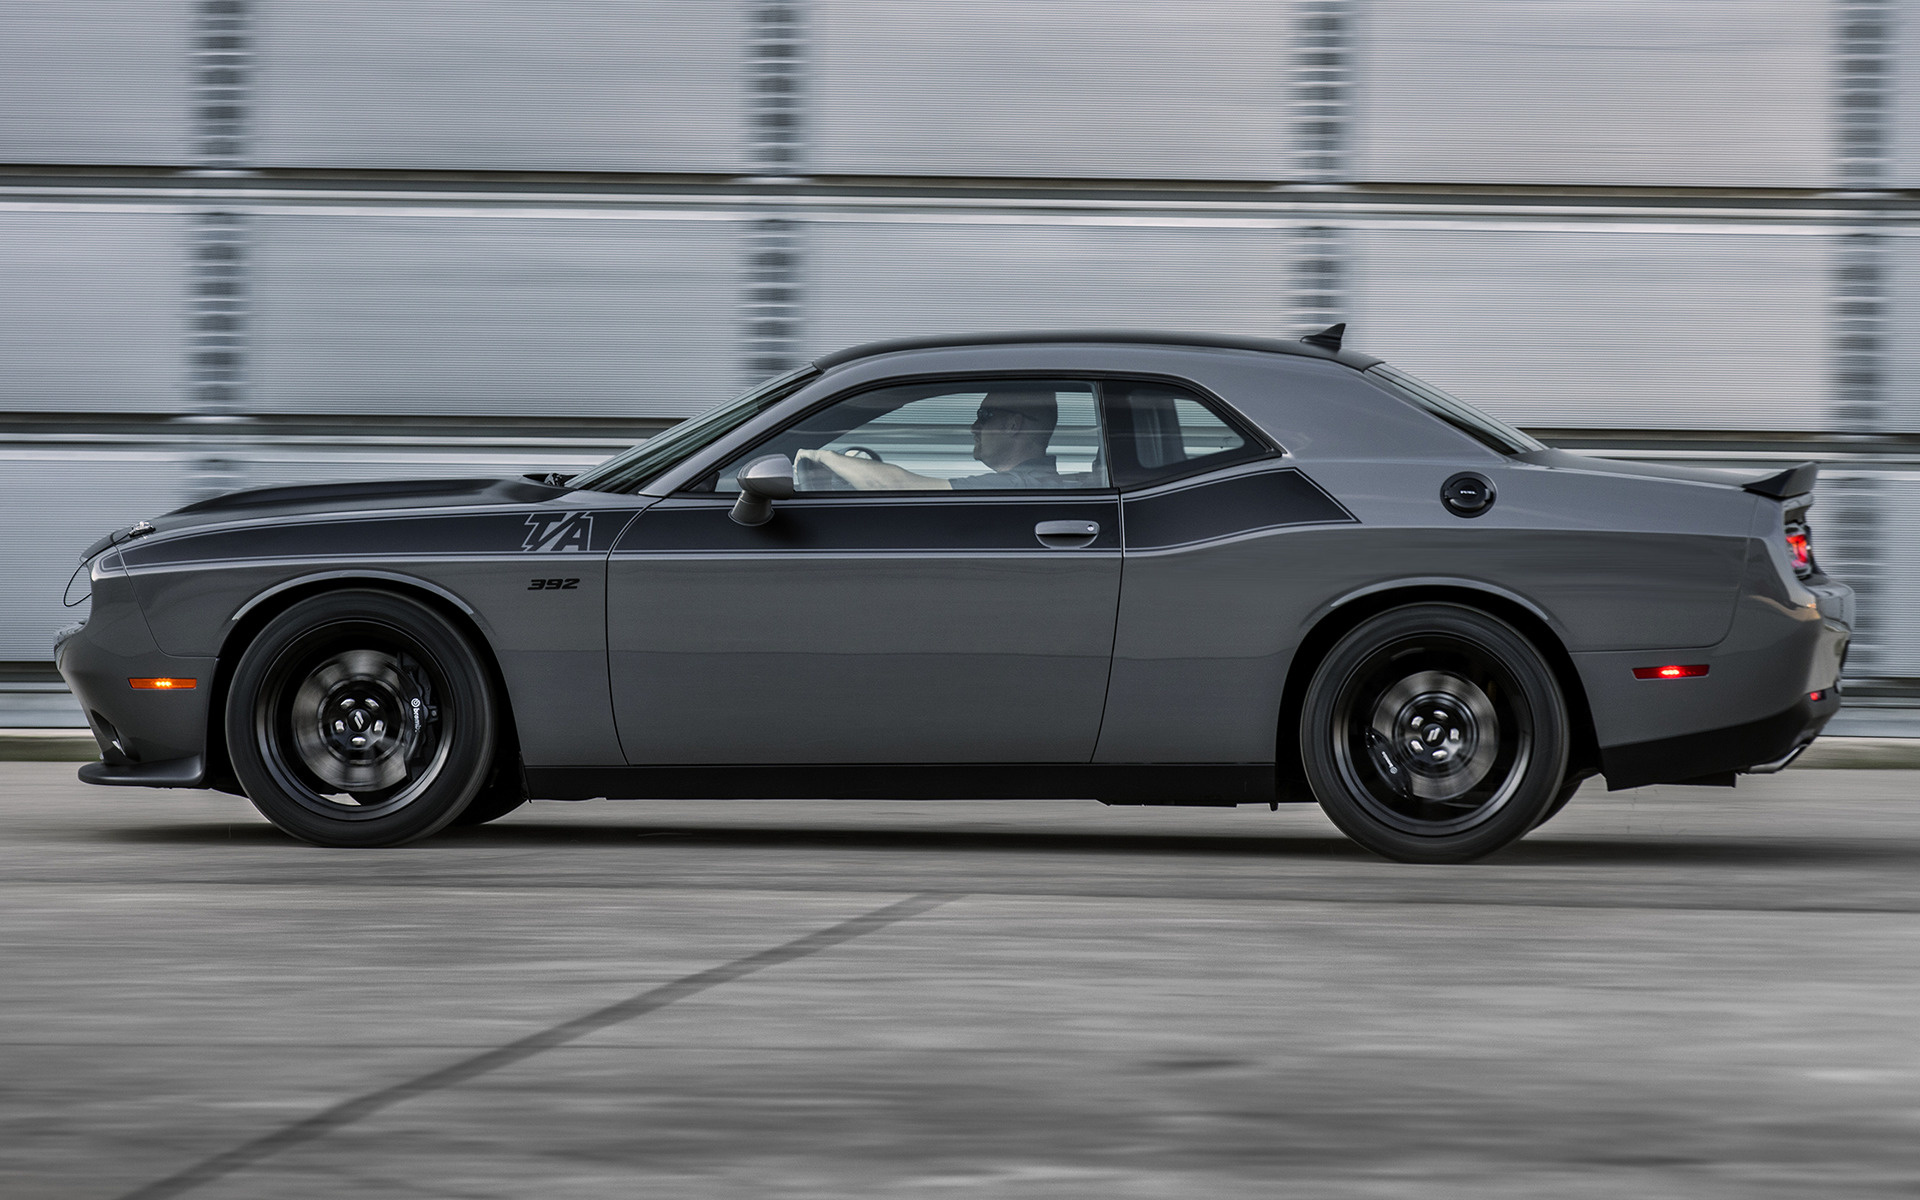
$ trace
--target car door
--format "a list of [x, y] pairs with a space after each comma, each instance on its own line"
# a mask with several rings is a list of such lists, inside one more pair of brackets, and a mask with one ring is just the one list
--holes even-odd
[[[1097, 741], [1110, 663], [1121, 566], [1117, 496], [1108, 483], [1095, 387], [1074, 380], [969, 378], [868, 389], [817, 408], [685, 491], [656, 503], [634, 521], [613, 550], [609, 570], [609, 653], [616, 724], [631, 764], [1086, 763]], [[750, 528], [732, 520], [738, 468], [770, 453], [796, 461], [796, 496], [776, 503], [768, 523]], [[1008, 462], [1006, 430], [1025, 437]], [[1048, 403], [1055, 415], [1051, 431], [1038, 432]]]

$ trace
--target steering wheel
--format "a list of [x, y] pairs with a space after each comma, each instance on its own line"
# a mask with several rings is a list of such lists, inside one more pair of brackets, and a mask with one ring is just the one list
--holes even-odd
[[842, 453], [849, 455], [858, 455], [869, 459], [875, 462], [884, 462], [880, 454], [876, 451], [864, 446], [849, 446]]

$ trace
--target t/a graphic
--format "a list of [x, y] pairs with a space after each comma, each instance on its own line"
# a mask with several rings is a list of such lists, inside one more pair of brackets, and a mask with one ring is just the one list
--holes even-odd
[[523, 544], [523, 550], [538, 552], [590, 551], [593, 514], [586, 512], [565, 513], [536, 513], [529, 516], [526, 523], [529, 531]]

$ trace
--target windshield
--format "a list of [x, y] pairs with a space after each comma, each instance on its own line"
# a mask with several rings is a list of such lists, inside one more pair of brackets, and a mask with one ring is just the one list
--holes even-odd
[[573, 489], [624, 493], [635, 490], [689, 455], [709, 445], [792, 394], [819, 371], [811, 364], [769, 380], [743, 395], [674, 426], [571, 479], [567, 485]]
[[1500, 453], [1514, 454], [1547, 449], [1544, 444], [1422, 380], [1381, 362], [1368, 370], [1366, 374], [1385, 384], [1391, 391]]

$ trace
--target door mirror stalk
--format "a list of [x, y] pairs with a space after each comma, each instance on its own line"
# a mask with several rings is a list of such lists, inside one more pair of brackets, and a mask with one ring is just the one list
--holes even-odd
[[790, 499], [794, 495], [793, 464], [786, 455], [772, 454], [755, 459], [741, 468], [735, 476], [741, 490], [730, 514], [731, 519], [740, 525], [752, 527], [766, 524], [773, 515], [772, 501]]

